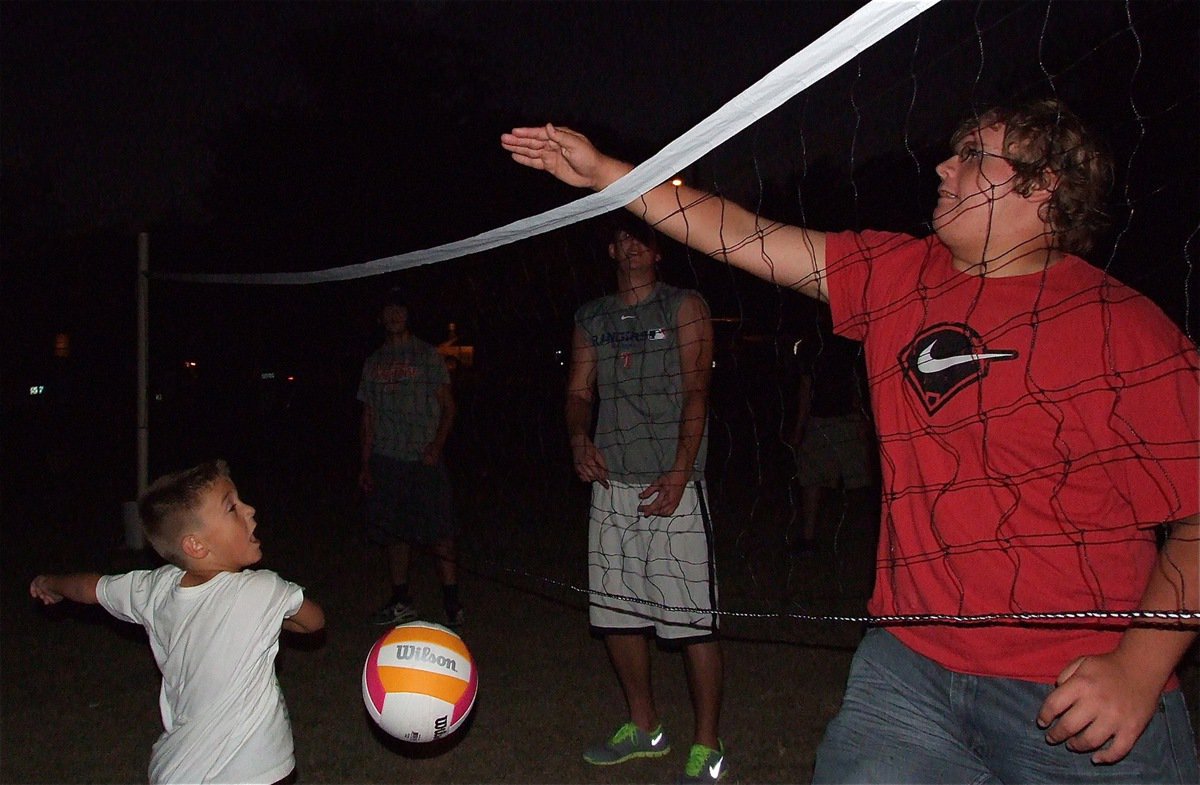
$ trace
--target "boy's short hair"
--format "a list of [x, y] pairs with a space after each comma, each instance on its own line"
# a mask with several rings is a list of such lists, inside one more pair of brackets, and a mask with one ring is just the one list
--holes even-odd
[[231, 475], [226, 461], [218, 459], [160, 477], [149, 486], [138, 501], [138, 509], [144, 531], [153, 548], [164, 560], [184, 568], [188, 566], [180, 549], [180, 539], [198, 526], [200, 522], [196, 512], [201, 503], [203, 494], [220, 478], [227, 478]]
[[1027, 195], [1035, 188], [1053, 187], [1053, 195], [1046, 204], [1044, 218], [1054, 234], [1055, 247], [1080, 256], [1091, 249], [1099, 233], [1107, 224], [1104, 206], [1112, 179], [1112, 160], [1098, 140], [1090, 134], [1079, 119], [1058, 99], [1046, 98], [1019, 104], [994, 106], [963, 121], [952, 137], [952, 146], [955, 150], [963, 138], [978, 128], [987, 128], [1002, 124], [1004, 128], [1004, 153], [1015, 170], [1015, 188], [1021, 195]]

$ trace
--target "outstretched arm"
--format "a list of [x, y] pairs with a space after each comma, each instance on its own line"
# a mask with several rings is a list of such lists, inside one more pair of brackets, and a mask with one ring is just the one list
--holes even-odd
[[[1049, 728], [1046, 735], [1048, 743], [1066, 742], [1068, 748], [1081, 753], [1095, 751], [1091, 759], [1097, 763], [1116, 763], [1128, 754], [1153, 715], [1162, 689], [1198, 633], [1195, 622], [1176, 630], [1142, 626], [1128, 628], [1116, 649], [1104, 654], [1082, 657], [1072, 662], [1059, 676], [1057, 687], [1046, 699], [1037, 717], [1038, 725]], [[1158, 564], [1149, 580], [1140, 605], [1141, 610], [1180, 611], [1200, 610], [1200, 514], [1174, 523], [1169, 536], [1160, 553]]]
[[101, 575], [93, 573], [77, 573], [61, 575], [37, 575], [30, 584], [30, 595], [48, 605], [66, 599], [85, 604], [98, 604], [96, 589]]
[[[702, 253], [735, 266], [761, 278], [822, 300], [828, 300], [824, 280], [825, 258], [825, 234], [769, 220], [723, 198], [685, 186], [661, 184], [625, 206], [659, 231]], [[547, 172], [567, 184], [600, 191], [632, 170], [631, 165], [600, 153], [585, 136], [569, 129], [548, 124], [540, 127], [515, 128], [501, 137], [501, 144], [519, 164]]]

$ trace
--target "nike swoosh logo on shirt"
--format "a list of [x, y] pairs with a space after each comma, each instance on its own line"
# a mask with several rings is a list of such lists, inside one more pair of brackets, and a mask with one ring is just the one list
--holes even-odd
[[712, 779], [715, 780], [719, 778], [723, 764], [723, 757], [714, 764], [709, 767], [709, 774]]
[[917, 357], [916, 368], [919, 373], [932, 374], [962, 364], [988, 359], [994, 359], [1011, 358], [1016, 356], [1015, 352], [1001, 352], [955, 355], [943, 358], [933, 358], [932, 350], [937, 341], [935, 340], [922, 350]]
[[622, 320], [632, 319], [637, 318], [633, 315], [623, 315], [619, 318]]
[[661, 741], [663, 737], [663, 733], [661, 732], [656, 735], [650, 739], [651, 746], [658, 746]]

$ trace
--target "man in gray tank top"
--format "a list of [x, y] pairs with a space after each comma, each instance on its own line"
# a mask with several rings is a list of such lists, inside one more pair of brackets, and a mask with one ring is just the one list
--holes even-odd
[[610, 738], [583, 753], [587, 762], [605, 766], [638, 757], [660, 757], [671, 749], [654, 702], [650, 673], [650, 635], [683, 649], [695, 718], [691, 754], [720, 776], [726, 761], [718, 730], [724, 664], [717, 634], [717, 593], [711, 524], [703, 485], [707, 435], [707, 403], [714, 339], [707, 304], [697, 292], [675, 288], [658, 281], [659, 250], [653, 231], [643, 223], [620, 216], [610, 236], [609, 255], [616, 263], [618, 292], [586, 303], [576, 313], [566, 415], [575, 470], [582, 480], [593, 483], [589, 531], [590, 626], [603, 638], [626, 699], [629, 717]]

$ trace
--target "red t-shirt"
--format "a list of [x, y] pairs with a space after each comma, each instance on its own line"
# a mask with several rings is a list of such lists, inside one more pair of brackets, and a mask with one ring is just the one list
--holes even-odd
[[[1041, 274], [987, 279], [954, 271], [949, 250], [934, 236], [922, 239], [887, 232], [829, 234], [826, 251], [828, 283], [836, 333], [863, 341], [881, 453], [883, 499], [876, 585], [868, 610], [875, 616], [941, 614], [953, 616], [1137, 609], [1157, 554], [1151, 525], [1187, 517], [1200, 509], [1198, 437], [1198, 361], [1195, 347], [1151, 301], [1079, 258], [1070, 255]], [[1074, 657], [1115, 648], [1123, 622], [1111, 619], [1103, 623], [914, 624], [890, 627], [910, 648], [957, 672], [1051, 682]]]

